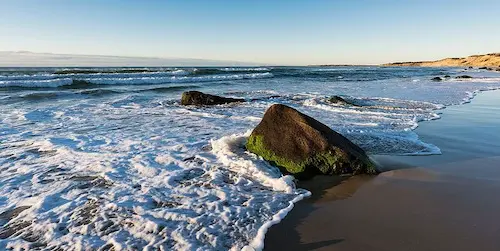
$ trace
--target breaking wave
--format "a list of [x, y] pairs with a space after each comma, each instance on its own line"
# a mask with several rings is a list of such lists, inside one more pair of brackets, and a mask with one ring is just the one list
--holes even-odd
[[273, 74], [267, 72], [265, 73], [231, 74], [203, 76], [177, 76], [159, 77], [155, 76], [141, 77], [104, 77], [82, 78], [56, 78], [39, 80], [39, 79], [5, 80], [0, 80], [0, 88], [10, 87], [37, 88], [53, 88], [65, 86], [99, 85], [139, 85], [154, 84], [177, 83], [204, 82], [234, 80], [269, 78], [273, 77]]

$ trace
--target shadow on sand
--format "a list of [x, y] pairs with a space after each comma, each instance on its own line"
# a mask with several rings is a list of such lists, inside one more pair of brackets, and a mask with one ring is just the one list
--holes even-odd
[[308, 190], [313, 194], [308, 198], [297, 203], [294, 208], [283, 221], [278, 224], [271, 227], [267, 233], [264, 246], [266, 250], [315, 250], [341, 243], [345, 239], [338, 238], [307, 243], [302, 243], [300, 234], [296, 229], [302, 223], [305, 218], [316, 210], [318, 204], [339, 200], [346, 199], [352, 196], [361, 186], [376, 176], [362, 176], [346, 176], [342, 177], [336, 176], [317, 176], [310, 180], [299, 182], [298, 186]]

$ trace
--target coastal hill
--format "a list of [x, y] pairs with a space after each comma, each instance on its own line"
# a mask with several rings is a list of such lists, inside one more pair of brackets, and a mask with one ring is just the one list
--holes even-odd
[[462, 58], [448, 58], [435, 61], [408, 62], [399, 62], [393, 63], [383, 64], [383, 66], [413, 66], [436, 67], [457, 67], [462, 66], [485, 67], [500, 67], [500, 53], [490, 53], [492, 54], [480, 55], [473, 55], [468, 57]]

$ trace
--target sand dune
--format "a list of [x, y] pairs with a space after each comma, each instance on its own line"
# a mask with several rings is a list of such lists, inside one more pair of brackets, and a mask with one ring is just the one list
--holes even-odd
[[448, 67], [446, 66], [453, 67], [463, 66], [484, 67], [500, 67], [500, 53], [490, 53], [492, 54], [480, 55], [475, 55], [464, 58], [448, 58], [435, 61], [408, 62], [400, 62], [384, 64], [382, 65], [386, 66], [414, 66], [437, 67]]

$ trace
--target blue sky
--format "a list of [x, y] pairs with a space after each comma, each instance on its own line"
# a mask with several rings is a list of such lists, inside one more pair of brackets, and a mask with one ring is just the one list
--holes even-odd
[[326, 64], [371, 64], [398, 61], [435, 59], [493, 52], [500, 52], [500, 1], [425, 0], [389, 1], [380, 0], [282, 1], [222, 1], [218, 0], [202, 1], [185, 1], [69, 0], [0, 0], [0, 51], [25, 51], [76, 54], [156, 57], [171, 57], [245, 61], [289, 65]]

